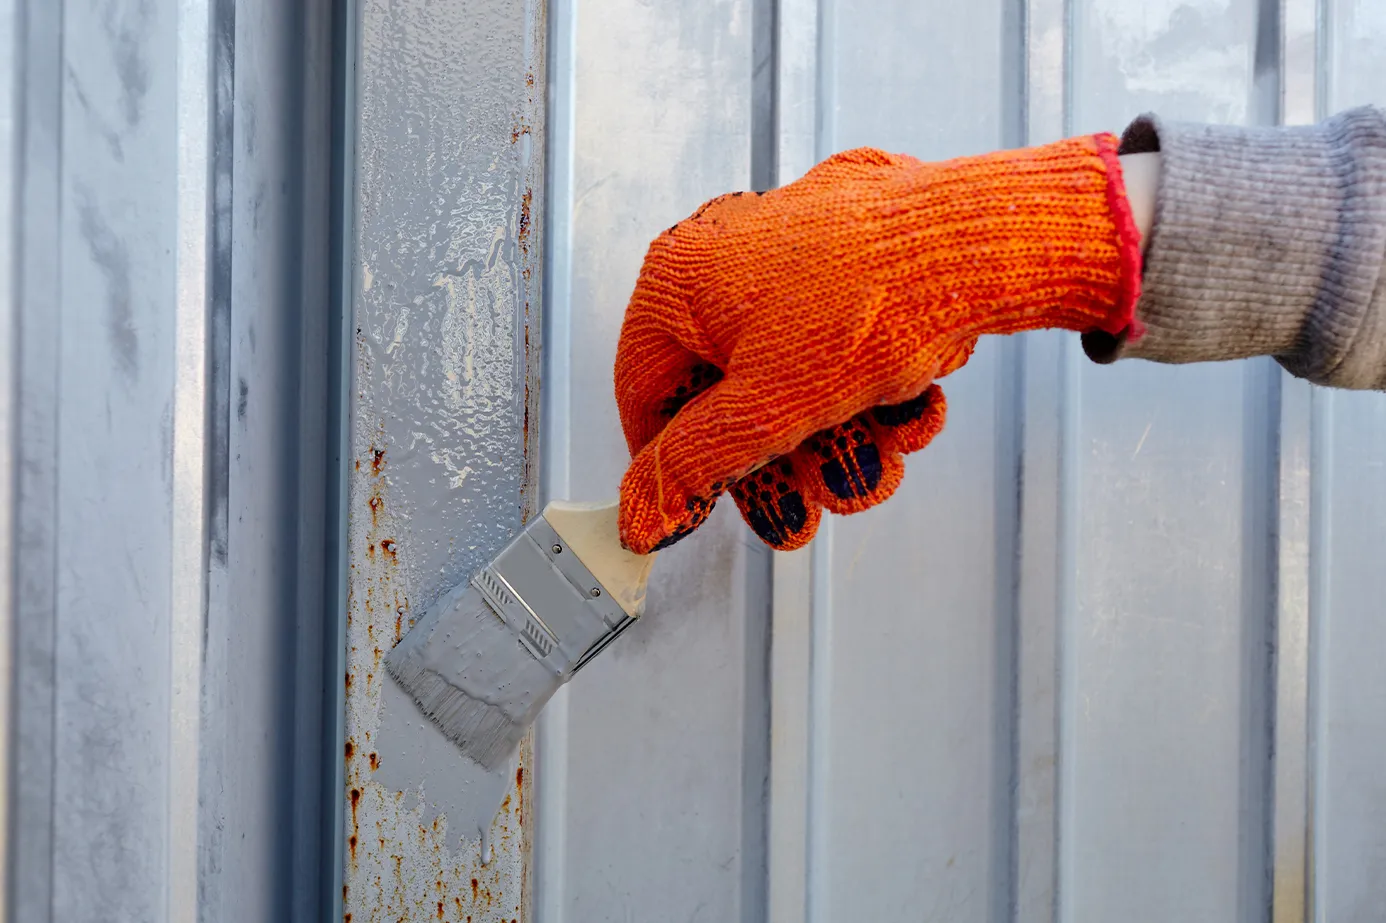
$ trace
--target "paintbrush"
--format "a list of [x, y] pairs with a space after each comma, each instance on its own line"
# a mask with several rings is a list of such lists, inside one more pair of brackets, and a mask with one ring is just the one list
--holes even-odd
[[617, 522], [618, 504], [551, 503], [501, 552], [467, 582], [442, 595], [386, 657], [386, 668], [429, 718], [469, 757], [490, 771], [505, 762], [551, 696], [637, 619], [643, 610], [647, 580], [656, 555], [636, 555], [621, 547]]

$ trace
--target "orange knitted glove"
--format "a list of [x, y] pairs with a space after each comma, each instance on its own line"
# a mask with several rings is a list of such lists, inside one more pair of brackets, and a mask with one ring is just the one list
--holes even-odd
[[734, 193], [714, 200], [652, 242], [626, 313], [616, 357], [615, 382], [619, 411], [633, 460], [622, 482], [620, 524], [623, 544], [640, 554], [666, 546], [701, 525], [720, 493], [731, 488], [746, 519], [761, 538], [777, 548], [797, 547], [810, 539], [824, 508], [853, 513], [888, 497], [903, 476], [902, 454], [922, 448], [944, 424], [944, 401], [933, 381], [965, 363], [978, 336], [1052, 327], [1140, 335], [1131, 327], [1139, 289], [1140, 239], [1125, 196], [1114, 136], [1102, 133], [1032, 148], [931, 164], [866, 148], [842, 153], [822, 162], [794, 184], [760, 195]]

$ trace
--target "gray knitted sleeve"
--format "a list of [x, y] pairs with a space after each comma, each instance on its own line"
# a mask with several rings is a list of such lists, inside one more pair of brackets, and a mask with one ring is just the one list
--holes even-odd
[[1295, 128], [1247, 128], [1162, 122], [1152, 115], [1139, 118], [1124, 133], [1121, 153], [1161, 151], [1161, 173], [1154, 225], [1146, 253], [1137, 317], [1146, 330], [1140, 338], [1090, 335], [1083, 340], [1087, 354], [1100, 363], [1131, 356], [1170, 364], [1274, 355], [1292, 374], [1335, 387], [1386, 390], [1386, 290], [1382, 272], [1386, 251], [1386, 116], [1374, 107], [1349, 110], [1315, 126]]

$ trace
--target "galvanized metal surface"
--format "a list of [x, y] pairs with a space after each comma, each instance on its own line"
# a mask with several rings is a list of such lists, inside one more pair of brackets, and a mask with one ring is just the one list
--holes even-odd
[[[1386, 646], [1379, 610], [1385, 451], [1381, 396], [1318, 392], [1265, 361], [1183, 368], [1089, 365], [1071, 336], [1041, 334], [988, 343], [947, 383], [951, 422], [938, 443], [911, 460], [901, 494], [877, 511], [831, 521], [810, 551], [775, 557], [771, 578], [746, 530], [727, 513], [659, 563], [649, 618], [549, 706], [538, 741], [538, 919], [952, 920], [1369, 920], [1386, 904], [1380, 765], [1386, 754], [1386, 687], [1373, 663]], [[648, 239], [710, 195], [754, 183], [765, 131], [772, 135], [779, 183], [835, 150], [867, 143], [934, 159], [1121, 127], [1147, 109], [1169, 118], [1245, 123], [1302, 122], [1379, 96], [1386, 83], [1386, 10], [1371, 2], [1220, 0], [1033, 0], [971, 4], [781, 0], [776, 6], [772, 115], [763, 119], [753, 3], [555, 5], [549, 325], [548, 490], [590, 500], [612, 491], [625, 461], [609, 391], [616, 326]], [[774, 635], [768, 662], [756, 631], [772, 586]]]
[[[768, 738], [768, 553], [749, 536], [728, 502], [696, 536], [671, 549], [655, 566], [645, 617], [582, 672], [546, 710], [537, 743], [540, 792], [537, 843], [538, 918], [548, 923], [602, 920], [756, 920], [764, 918], [764, 823]], [[685, 3], [624, 1], [597, 5], [554, 3], [554, 119], [548, 139], [552, 164], [549, 265], [546, 490], [556, 499], [599, 500], [613, 497], [627, 459], [612, 395], [612, 363], [622, 313], [649, 239], [712, 195], [752, 184], [752, 62], [756, 37], [750, 0]]]
[[[538, 0], [367, 1], [359, 9], [350, 266], [354, 330], [348, 478], [350, 624], [343, 671], [331, 664], [332, 420], [328, 241], [329, 4], [0, 2], [4, 79], [0, 79], [0, 320], [16, 364], [0, 364], [0, 450], [15, 464], [13, 522], [0, 547], [13, 566], [13, 689], [6, 909], [12, 920], [314, 919], [335, 915], [318, 884], [340, 861], [351, 919], [836, 921], [845, 919], [1377, 921], [1386, 903], [1382, 582], [1386, 401], [1309, 389], [1266, 362], [1187, 368], [1088, 366], [1070, 337], [1049, 334], [987, 344], [947, 385], [951, 424], [885, 508], [830, 523], [812, 550], [772, 561], [728, 508], [658, 565], [647, 617], [553, 700], [494, 830], [496, 857], [483, 867], [476, 835], [430, 810], [448, 797], [469, 818], [478, 809], [447, 745], [382, 751], [379, 656], [432, 597], [489, 558], [535, 506], [545, 12]], [[1379, 97], [1386, 80], [1386, 8], [1367, 0], [994, 0], [980, 5], [832, 0], [562, 3], [553, 12], [544, 491], [557, 498], [607, 499], [626, 463], [611, 398], [610, 366], [621, 312], [648, 239], [714, 193], [792, 178], [833, 149], [868, 143], [935, 158], [1120, 126], [1146, 108], [1174, 118], [1296, 123]], [[323, 695], [346, 679], [345, 748], [321, 759]], [[346, 783], [323, 818], [315, 793], [342, 757]], [[408, 794], [379, 782], [391, 761], [431, 786]], [[340, 811], [341, 852], [323, 851], [321, 831]]]
[[[346, 668], [344, 918], [350, 920], [443, 920], [478, 923], [527, 917], [528, 756], [495, 793], [387, 677], [381, 658], [434, 598], [490, 560], [534, 509], [536, 484], [542, 151], [544, 5], [534, 0], [451, 0], [428, 4], [368, 0], [359, 5], [355, 118], [356, 192], [352, 239], [355, 331], [349, 506], [349, 588]], [[489, 828], [494, 856], [484, 864], [477, 823]], [[504, 800], [493, 827], [489, 813]]]
[[[0, 1], [0, 60], [7, 62], [0, 66], [0, 792], [9, 793], [12, 774], [12, 717], [13, 653], [16, 592], [14, 585], [15, 532], [14, 499], [16, 448], [16, 396], [18, 343], [17, 304], [19, 293], [16, 245], [19, 187], [19, 95], [22, 41], [16, 0]], [[10, 813], [9, 797], [0, 797], [0, 907], [7, 907], [11, 881], [8, 836]]]
[[4, 251], [15, 267], [17, 333], [4, 344], [15, 351], [15, 424], [3, 447], [16, 458], [14, 674], [7, 839], [11, 856], [6, 918], [25, 921], [309, 919], [320, 914], [322, 682], [325, 443], [327, 174], [304, 177], [304, 165], [328, 160], [330, 23], [328, 4], [80, 2], [19, 2], [19, 53], [4, 60], [18, 99], [12, 115], [14, 213]]

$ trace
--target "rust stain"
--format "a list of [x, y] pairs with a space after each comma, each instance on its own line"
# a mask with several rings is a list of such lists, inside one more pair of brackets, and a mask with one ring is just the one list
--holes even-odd
[[526, 73], [526, 86], [533, 87], [535, 83], [535, 74], [531, 71]]
[[[357, 919], [415, 921], [431, 919], [473, 923], [506, 923], [519, 916], [517, 900], [529, 885], [522, 871], [517, 894], [510, 894], [510, 873], [479, 867], [453, 850], [458, 844], [441, 835], [448, 822], [443, 816], [419, 823], [409, 821], [403, 793], [381, 790], [372, 777], [383, 765], [371, 734], [362, 729], [355, 730], [345, 750], [352, 827], [348, 829], [351, 858], [350, 871]], [[355, 522], [347, 616], [356, 623], [348, 645], [352, 657], [346, 676], [347, 694], [370, 700], [382, 684], [383, 656], [413, 625], [398, 566], [404, 554], [417, 553], [401, 548], [393, 518], [399, 511], [397, 498], [391, 497], [391, 518], [384, 517], [385, 495], [391, 488], [383, 475], [388, 464], [413, 464], [408, 459], [388, 462], [388, 439], [383, 424], [356, 443], [354, 490]], [[534, 318], [534, 282], [540, 275], [538, 240], [541, 224], [537, 191], [522, 181], [521, 207], [510, 212], [516, 223], [509, 226], [524, 254], [519, 266], [524, 280], [522, 319], [525, 369], [531, 369], [540, 341], [539, 329], [529, 332]], [[513, 774], [514, 788], [504, 800], [504, 813], [494, 830], [495, 850], [508, 856], [525, 832], [519, 818], [523, 804], [522, 786], [532, 782], [527, 765]], [[526, 514], [532, 510], [530, 418], [540, 421], [536, 400], [541, 382], [526, 373], [523, 381], [525, 405], [523, 410], [525, 483], [520, 498]], [[532, 129], [518, 118], [513, 138], [517, 142]], [[352, 690], [356, 669], [364, 671], [364, 688]], [[360, 516], [359, 498], [365, 495], [370, 519]], [[394, 638], [381, 637], [389, 633], [389, 609], [394, 608]], [[406, 850], [412, 867], [407, 877], [402, 866]], [[373, 654], [369, 662], [358, 653], [358, 647]], [[435, 877], [433, 894], [426, 887], [431, 873]], [[373, 853], [368, 843], [378, 843], [379, 853]], [[471, 905], [465, 888], [472, 882]], [[387, 558], [394, 568], [383, 567]]]
[[531, 189], [527, 188], [523, 194], [517, 234], [519, 245], [527, 257], [528, 251], [528, 241], [531, 222], [531, 214], [533, 193]]

